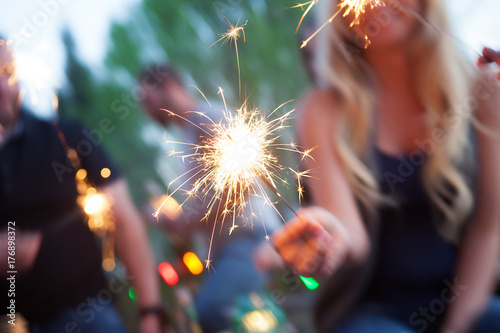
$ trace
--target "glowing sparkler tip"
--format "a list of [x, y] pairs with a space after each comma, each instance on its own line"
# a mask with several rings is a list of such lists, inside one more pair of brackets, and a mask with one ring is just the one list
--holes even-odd
[[221, 37], [215, 42], [210, 46], [212, 46], [216, 44], [221, 41], [223, 41], [221, 45], [223, 45], [229, 42], [229, 43], [236, 42], [242, 35], [245, 42], [245, 33], [244, 28], [247, 23], [247, 20], [244, 24], [240, 25], [237, 23], [234, 25], [227, 21], [228, 29], [225, 33], [221, 33], [220, 35]]

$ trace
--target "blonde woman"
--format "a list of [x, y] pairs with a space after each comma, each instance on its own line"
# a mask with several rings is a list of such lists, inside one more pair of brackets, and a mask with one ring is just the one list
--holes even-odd
[[[308, 93], [302, 100], [297, 132], [302, 145], [308, 147], [318, 146], [309, 167], [316, 170], [309, 186], [315, 206], [303, 209], [300, 218], [292, 221], [273, 236], [274, 243], [285, 262], [300, 274], [326, 277], [316, 311], [319, 332], [363, 333], [420, 332], [458, 333], [465, 332], [500, 332], [500, 299], [491, 297], [496, 280], [500, 239], [500, 135], [500, 83], [496, 79], [496, 73], [476, 70], [461, 58], [453, 39], [421, 24], [413, 18], [387, 6], [366, 11], [359, 25], [349, 29], [352, 16], [337, 20], [327, 26], [316, 42], [316, 73], [319, 87]], [[447, 30], [443, 0], [400, 0], [404, 4]], [[319, 3], [322, 23], [337, 10], [337, 1], [325, 0]], [[491, 49], [479, 63], [499, 61]], [[366, 35], [372, 43], [365, 50]]]

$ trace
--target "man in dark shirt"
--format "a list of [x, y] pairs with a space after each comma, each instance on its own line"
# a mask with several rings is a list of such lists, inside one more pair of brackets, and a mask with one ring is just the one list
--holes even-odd
[[[101, 256], [97, 243], [97, 239], [86, 224], [86, 216], [77, 203], [78, 194], [75, 182], [75, 171], [67, 157], [65, 149], [53, 124], [38, 119], [24, 111], [19, 111], [19, 92], [10, 49], [5, 41], [0, 39], [0, 219], [1, 223], [0, 280], [0, 289], [5, 298], [13, 285], [11, 275], [5, 276], [12, 268], [7, 265], [7, 231], [15, 230], [15, 253], [14, 293], [5, 300], [9, 303], [2, 307], [2, 313], [12, 314], [8, 306], [15, 304], [15, 313], [21, 313], [29, 322], [31, 332], [124, 332], [125, 328], [111, 303], [114, 294], [120, 290], [120, 284], [114, 281], [107, 282], [101, 269]], [[126, 184], [115, 167], [100, 147], [92, 144], [84, 135], [85, 130], [79, 123], [59, 121], [59, 127], [69, 146], [76, 151], [90, 183], [111, 199], [111, 208], [115, 221], [115, 236], [117, 250], [128, 271], [130, 281], [137, 290], [141, 315], [141, 332], [146, 333], [160, 332], [158, 313], [161, 307], [152, 254], [149, 248], [144, 227], [137, 212], [133, 207]], [[103, 168], [108, 168], [112, 173], [107, 179], [100, 175]]]

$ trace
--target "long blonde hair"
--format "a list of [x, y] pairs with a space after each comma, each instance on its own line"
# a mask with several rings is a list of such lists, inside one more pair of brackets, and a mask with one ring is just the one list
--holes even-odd
[[[471, 92], [471, 66], [462, 59], [453, 40], [448, 36], [426, 27], [420, 26], [416, 35], [412, 51], [413, 75], [416, 79], [417, 93], [426, 111], [430, 133], [436, 128], [446, 132], [446, 140], [435, 144], [435, 150], [428, 156], [423, 170], [423, 181], [425, 190], [444, 218], [437, 219], [438, 226], [447, 239], [456, 240], [462, 225], [469, 215], [473, 206], [473, 195], [465, 177], [459, 169], [460, 163], [464, 160], [469, 143], [468, 134], [472, 106], [463, 104]], [[343, 20], [336, 18], [316, 40], [316, 51], [315, 66], [319, 79], [335, 89], [339, 100], [340, 118], [333, 138], [351, 186], [357, 199], [373, 213], [383, 197], [380, 193], [376, 177], [367, 164], [370, 137], [373, 133], [372, 123], [376, 102], [376, 89], [372, 70], [363, 57], [363, 45], [356, 45], [354, 32], [346, 26]], [[443, 30], [449, 30], [442, 0], [424, 0], [424, 15], [429, 21], [438, 23]], [[318, 22], [324, 22], [336, 10], [337, 1], [324, 0], [319, 2], [324, 7], [320, 8]]]

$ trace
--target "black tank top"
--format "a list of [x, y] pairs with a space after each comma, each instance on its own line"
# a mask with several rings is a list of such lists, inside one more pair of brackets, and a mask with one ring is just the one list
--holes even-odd
[[433, 220], [433, 211], [432, 204], [422, 185], [422, 167], [426, 157], [406, 155], [398, 156], [391, 155], [374, 148], [374, 161], [380, 177], [380, 186], [382, 193], [396, 201], [397, 205], [385, 205], [379, 209], [380, 222], [378, 235], [378, 244], [376, 252], [374, 271], [362, 300], [370, 301], [389, 306], [394, 305], [403, 316], [413, 313], [421, 306], [428, 306], [433, 299], [439, 299], [443, 290], [452, 279], [458, 254], [456, 246], [441, 236]]

